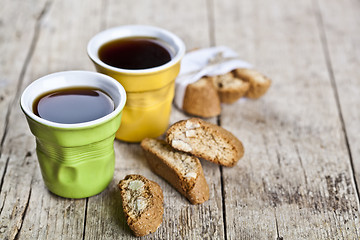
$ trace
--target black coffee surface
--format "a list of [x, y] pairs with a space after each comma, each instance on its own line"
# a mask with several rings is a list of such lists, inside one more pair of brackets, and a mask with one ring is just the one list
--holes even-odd
[[133, 38], [124, 38], [115, 40], [107, 43], [100, 47], [99, 52], [98, 52], [100, 60], [109, 65], [117, 68], [134, 70], [135, 69], [144, 69], [151, 68], [163, 65], [171, 60], [171, 56], [170, 52], [162, 42], [156, 39], [151, 38], [139, 37]]
[[41, 96], [36, 99], [33, 105], [33, 111], [37, 116], [50, 121], [58, 123], [70, 124], [86, 122], [98, 119], [105, 116], [113, 111], [114, 111], [114, 102], [109, 96], [100, 90], [87, 88], [73, 88], [69, 89], [63, 89], [48, 93]]

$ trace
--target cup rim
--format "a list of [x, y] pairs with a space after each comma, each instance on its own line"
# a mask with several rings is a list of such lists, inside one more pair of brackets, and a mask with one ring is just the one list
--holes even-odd
[[[70, 71], [63, 71], [49, 74], [37, 79], [27, 86], [23, 92], [20, 99], [20, 104], [21, 108], [25, 115], [34, 121], [44, 125], [56, 128], [67, 129], [71, 129], [91, 127], [95, 126], [108, 121], [120, 114], [124, 107], [126, 102], [126, 94], [125, 90], [121, 84], [117, 81], [111, 77], [100, 73], [88, 71], [76, 70]], [[70, 79], [68, 78], [73, 75], [81, 75], [88, 78], [93, 77], [98, 82], [100, 78], [103, 84], [109, 84], [116, 89], [117, 92], [120, 93], [119, 102], [115, 108], [112, 112], [100, 118], [90, 121], [79, 123], [68, 124], [55, 122], [44, 119], [34, 114], [33, 110], [29, 106], [29, 105], [33, 106], [34, 100], [38, 97], [47, 92], [50, 92], [59, 89], [64, 89], [72, 87], [92, 87], [100, 89], [105, 92], [115, 101], [113, 98], [114, 95], [105, 90], [99, 86], [87, 85], [84, 83], [74, 82], [76, 83], [65, 86], [50, 86], [50, 84], [45, 82], [50, 81], [55, 78], [63, 77], [63, 79]], [[31, 91], [36, 91], [33, 89], [39, 88], [40, 85], [46, 86], [49, 88], [40, 92], [31, 94], [37, 97], [30, 97]]]
[[[111, 70], [115, 72], [120, 72], [130, 74], [140, 74], [157, 72], [168, 68], [174, 65], [182, 59], [185, 53], [185, 45], [183, 41], [177, 36], [171, 32], [161, 28], [149, 25], [123, 25], [116, 27], [110, 28], [98, 33], [89, 40], [87, 47], [87, 51], [88, 55], [92, 61], [104, 68]], [[143, 69], [126, 69], [114, 67], [105, 63], [101, 61], [98, 55], [98, 51], [102, 45], [113, 40], [128, 37], [156, 37], [168, 43], [172, 47], [177, 48], [174, 55], [170, 61], [162, 65], [155, 67]]]

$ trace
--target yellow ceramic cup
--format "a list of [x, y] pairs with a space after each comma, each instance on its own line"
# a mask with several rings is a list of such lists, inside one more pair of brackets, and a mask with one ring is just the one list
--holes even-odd
[[[89, 41], [87, 49], [89, 57], [93, 61], [98, 72], [111, 76], [123, 85], [127, 94], [127, 102], [123, 112], [122, 122], [120, 127], [116, 134], [116, 138], [128, 142], [138, 142], [147, 137], [157, 137], [164, 133], [168, 126], [172, 102], [174, 95], [174, 87], [175, 79], [179, 72], [180, 68], [180, 62], [185, 52], [185, 46], [182, 40], [172, 33], [163, 29], [151, 26], [137, 25], [128, 25], [112, 28], [104, 31], [97, 34]], [[157, 67], [137, 70], [123, 69], [117, 68], [109, 65], [100, 60], [98, 52], [101, 46], [108, 42], [118, 39], [131, 37], [148, 37], [155, 38], [166, 44], [171, 52], [171, 60], [165, 64]]]

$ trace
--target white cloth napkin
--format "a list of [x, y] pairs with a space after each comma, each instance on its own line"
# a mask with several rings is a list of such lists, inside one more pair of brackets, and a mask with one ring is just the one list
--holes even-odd
[[237, 53], [231, 49], [225, 46], [218, 46], [216, 47], [204, 48], [187, 53], [184, 57], [181, 63], [181, 67], [180, 72], [175, 82], [176, 86], [175, 95], [175, 102], [176, 106], [182, 109], [183, 105], [183, 101], [187, 85], [195, 82], [204, 76], [210, 76], [221, 75], [229, 72], [237, 68], [252, 68], [251, 64], [245, 61], [238, 59]]

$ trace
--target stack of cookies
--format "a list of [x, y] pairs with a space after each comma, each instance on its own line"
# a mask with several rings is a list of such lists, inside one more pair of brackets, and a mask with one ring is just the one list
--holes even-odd
[[[203, 203], [209, 199], [209, 190], [199, 158], [224, 166], [230, 167], [234, 166], [244, 153], [244, 149], [240, 140], [236, 138], [233, 134], [221, 127], [197, 118], [191, 118], [191, 119], [179, 121], [171, 126], [166, 133], [166, 140], [147, 138], [141, 142], [148, 164], [153, 172], [164, 179], [193, 204], [199, 204]], [[125, 179], [121, 180], [118, 186], [121, 192], [123, 210], [128, 224], [130, 228], [136, 236], [143, 236], [156, 231], [161, 224], [164, 210], [163, 205], [163, 195], [160, 186], [156, 183], [147, 179], [140, 175], [127, 175]]]
[[242, 143], [232, 134], [223, 128], [197, 118], [191, 118], [191, 119], [179, 121], [171, 126], [168, 130], [166, 136], [166, 141], [155, 139], [145, 139], [141, 142], [141, 146], [145, 152], [145, 156], [152, 171], [170, 183], [174, 188], [188, 199], [193, 204], [201, 204], [209, 199], [209, 190], [199, 158], [224, 166], [230, 167], [235, 165], [238, 160], [244, 155], [244, 149]]
[[205, 76], [191, 84], [187, 85], [184, 96], [182, 108], [186, 112], [192, 115], [203, 117], [211, 117], [219, 115], [221, 112], [221, 103], [231, 104], [243, 97], [254, 99], [258, 99], [266, 93], [271, 84], [271, 80], [256, 70], [243, 68], [238, 68], [223, 75], [211, 76], [213, 77]]

